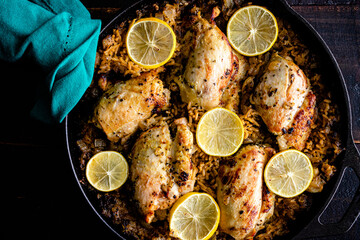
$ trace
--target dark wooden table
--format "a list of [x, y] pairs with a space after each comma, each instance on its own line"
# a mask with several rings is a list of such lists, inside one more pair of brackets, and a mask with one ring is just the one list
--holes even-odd
[[[88, 205], [75, 181], [68, 159], [65, 142], [64, 124], [53, 126], [46, 125], [30, 118], [28, 114], [33, 103], [36, 90], [34, 82], [41, 79], [41, 74], [31, 66], [25, 66], [23, 62], [14, 64], [0, 63], [0, 69], [3, 77], [0, 89], [0, 99], [2, 114], [0, 127], [1, 181], [2, 190], [1, 197], [6, 202], [1, 207], [1, 215], [4, 223], [0, 228], [0, 239], [85, 239], [89, 240], [108, 239], [116, 239], [115, 235], [105, 226]], [[307, 19], [323, 37], [336, 57], [344, 75], [347, 84], [351, 99], [353, 115], [353, 134], [360, 148], [360, 8], [360, 0], [288, 0], [295, 10]], [[346, 176], [345, 181], [327, 213], [330, 220], [335, 222], [340, 219], [343, 211], [350, 202], [354, 193], [358, 191], [359, 181], [351, 170]], [[120, 10], [121, 0], [82, 0], [94, 18], [102, 19], [104, 27]], [[317, 239], [360, 239], [360, 218], [349, 231], [340, 236], [326, 237]]]

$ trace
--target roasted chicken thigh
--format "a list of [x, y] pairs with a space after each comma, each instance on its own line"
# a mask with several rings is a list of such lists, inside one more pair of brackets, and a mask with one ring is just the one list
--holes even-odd
[[275, 199], [275, 195], [267, 189], [263, 181], [263, 171], [266, 164], [269, 159], [274, 153], [273, 148], [266, 148], [254, 145], [249, 145], [241, 148], [235, 156], [222, 162], [217, 179], [217, 198], [220, 209], [220, 230], [230, 235], [237, 240], [253, 237], [256, 233], [273, 214]]
[[167, 123], [163, 122], [159, 125], [152, 128], [141, 134], [133, 147], [131, 155], [132, 162], [130, 170], [131, 180], [134, 185], [134, 199], [138, 202], [140, 211], [147, 223], [151, 223], [155, 215], [155, 211], [169, 208], [182, 195], [193, 190], [195, 182], [195, 170], [192, 164], [191, 157], [193, 146], [193, 135], [188, 126], [186, 119], [182, 118], [174, 121], [177, 131], [174, 142], [171, 138], [169, 127]]
[[148, 118], [152, 115], [152, 111], [156, 108], [163, 108], [167, 106], [170, 98], [170, 91], [163, 87], [163, 83], [158, 77], [157, 72], [151, 71], [140, 76], [126, 81], [117, 83], [107, 91], [103, 95], [95, 110], [94, 118], [96, 123], [106, 134], [109, 140], [116, 142], [120, 139], [124, 141], [128, 139], [138, 128], [140, 122]]
[[291, 60], [284, 58], [274, 53], [261, 78], [259, 83], [255, 89], [252, 99], [256, 108], [270, 132], [278, 136], [278, 142], [280, 150], [286, 149], [292, 147], [301, 150], [305, 147], [305, 143], [311, 131], [311, 126], [314, 119], [316, 98], [310, 89], [310, 82], [301, 69]]
[[198, 104], [208, 110], [218, 106], [224, 89], [227, 86], [233, 71], [234, 61], [232, 49], [225, 35], [216, 25], [213, 20], [211, 24], [206, 20], [198, 16], [194, 25], [194, 46], [187, 63], [183, 77], [178, 80], [177, 82], [179, 86], [181, 97], [184, 102], [191, 102], [195, 104]]

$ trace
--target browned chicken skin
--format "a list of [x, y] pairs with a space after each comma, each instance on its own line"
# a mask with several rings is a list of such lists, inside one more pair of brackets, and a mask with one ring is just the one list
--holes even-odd
[[193, 133], [191, 132], [186, 119], [185, 118], [181, 118], [173, 121], [177, 128], [177, 132], [171, 149], [172, 163], [173, 171], [172, 173], [174, 177], [176, 183], [179, 187], [179, 194], [185, 194], [192, 191], [195, 183], [195, 178], [196, 172], [193, 168], [191, 159], [193, 146]]
[[314, 120], [316, 98], [310, 89], [310, 82], [301, 69], [291, 60], [283, 58], [277, 54], [273, 54], [267, 67], [256, 88], [252, 98], [256, 108], [270, 132], [279, 136], [277, 138], [280, 150], [282, 150], [293, 147], [300, 151], [305, 147], [305, 143], [311, 132], [311, 126]]
[[194, 26], [194, 30], [195, 34], [194, 38], [195, 44], [186, 66], [183, 78], [178, 80], [177, 82], [179, 86], [181, 97], [184, 102], [191, 102], [195, 104], [198, 104], [208, 110], [218, 106], [220, 103], [220, 99], [225, 88], [227, 86], [233, 71], [233, 53], [230, 45], [224, 33], [216, 26], [215, 22], [210, 23], [199, 15]]
[[188, 126], [185, 118], [174, 120], [174, 123], [177, 127], [177, 133], [174, 141], [172, 141], [168, 124], [164, 122], [142, 133], [136, 142], [132, 150], [132, 162], [130, 170], [131, 180], [134, 184], [134, 199], [138, 202], [140, 211], [147, 223], [151, 223], [155, 216], [155, 211], [169, 208], [182, 195], [193, 190], [195, 179], [196, 171], [193, 167], [191, 159], [193, 144], [193, 135]]
[[170, 98], [170, 94], [169, 90], [165, 89], [162, 82], [158, 77], [157, 72], [151, 71], [140, 76], [129, 80], [125, 82], [120, 82], [116, 84], [103, 94], [99, 103], [95, 109], [94, 117], [97, 124], [106, 134], [109, 140], [116, 142], [120, 139], [124, 141], [128, 139], [138, 128], [140, 122], [150, 117], [154, 108], [163, 108], [167, 106]]
[[306, 97], [303, 104], [300, 109], [295, 116], [293, 121], [289, 127], [285, 130], [284, 130], [283, 134], [277, 137], [278, 144], [281, 151], [290, 147], [293, 147], [298, 150], [301, 150], [305, 148], [306, 141], [310, 135], [311, 131], [311, 125], [313, 124], [313, 120], [315, 113], [315, 108], [316, 96], [310, 91]]
[[240, 108], [240, 97], [239, 93], [241, 92], [241, 88], [240, 84], [241, 80], [243, 80], [246, 74], [248, 69], [248, 65], [247, 61], [245, 57], [233, 51], [233, 62], [234, 66], [233, 73], [230, 79], [228, 84], [223, 92], [223, 93], [221, 97], [220, 106], [228, 109], [234, 112], [238, 113]]
[[230, 235], [236, 239], [243, 239], [254, 236], [258, 230], [272, 216], [275, 202], [275, 196], [272, 192], [268, 191], [263, 181], [263, 172], [265, 165], [269, 159], [275, 152], [272, 148], [266, 148], [253, 145], [249, 145], [241, 148], [235, 156], [222, 162], [217, 179], [217, 198], [220, 208], [220, 230]]

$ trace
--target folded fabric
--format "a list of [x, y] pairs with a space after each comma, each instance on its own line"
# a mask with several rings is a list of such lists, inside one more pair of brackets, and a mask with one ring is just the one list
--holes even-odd
[[27, 58], [39, 65], [45, 71], [47, 76], [41, 83], [37, 100], [31, 112], [32, 116], [45, 122], [61, 122], [78, 102], [90, 84], [93, 76], [97, 45], [101, 24], [100, 20], [92, 20], [89, 13], [79, 0], [0, 0], [0, 59], [11, 62], [17, 61], [21, 58]]

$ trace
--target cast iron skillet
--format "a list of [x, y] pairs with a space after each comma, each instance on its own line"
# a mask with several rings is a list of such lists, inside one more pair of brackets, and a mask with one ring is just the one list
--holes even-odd
[[[355, 197], [341, 221], [337, 223], [325, 225], [321, 223], [320, 218], [336, 193], [346, 171], [346, 169], [351, 168], [355, 171], [356, 175], [360, 178], [360, 154], [355, 146], [352, 134], [352, 117], [349, 97], [341, 71], [332, 53], [322, 38], [310, 24], [290, 7], [285, 0], [278, 0], [258, 1], [254, 0], [253, 4], [263, 5], [267, 6], [274, 14], [283, 18], [290, 22], [295, 32], [299, 34], [309, 47], [313, 51], [320, 57], [320, 65], [327, 83], [340, 110], [342, 119], [341, 120], [340, 132], [342, 141], [346, 149], [337, 159], [337, 166], [338, 170], [336, 174], [325, 186], [323, 192], [314, 195], [313, 203], [310, 210], [297, 218], [296, 225], [291, 226], [291, 233], [284, 237], [295, 239], [301, 239], [311, 237], [330, 236], [345, 233], [352, 227], [360, 213], [360, 191], [357, 191]], [[79, 159], [80, 155], [76, 142], [79, 138], [79, 131], [78, 124], [74, 116], [76, 109], [66, 117], [65, 124], [67, 147], [71, 165], [76, 179], [84, 196], [95, 212], [110, 229], [121, 239], [125, 239], [126, 236], [121, 232], [120, 228], [113, 224], [110, 219], [105, 218], [101, 213], [101, 209], [97, 201], [96, 196], [79, 182], [83, 173], [81, 173], [79, 166]], [[142, 9], [157, 1], [151, 0], [139, 0], [131, 5], [122, 1], [119, 3], [124, 10], [107, 25], [103, 29], [100, 36], [100, 40], [112, 32], [116, 25], [126, 19], [132, 19], [136, 17], [135, 13], [137, 9]]]

